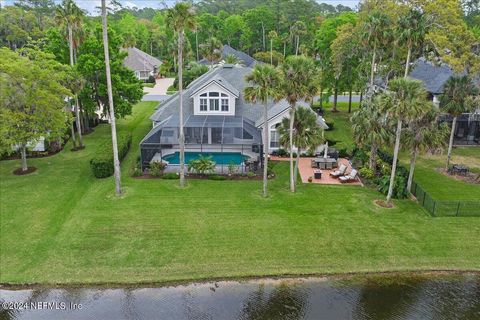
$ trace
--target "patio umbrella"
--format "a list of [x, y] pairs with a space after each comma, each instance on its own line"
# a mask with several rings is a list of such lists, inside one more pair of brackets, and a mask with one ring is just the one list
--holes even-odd
[[328, 158], [328, 140], [325, 145], [324, 153], [324, 157], [325, 159]]

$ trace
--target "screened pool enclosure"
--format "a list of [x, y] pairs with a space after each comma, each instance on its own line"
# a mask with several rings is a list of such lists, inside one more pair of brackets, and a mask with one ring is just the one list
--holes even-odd
[[[237, 171], [243, 172], [257, 169], [261, 164], [262, 143], [261, 130], [255, 126], [253, 122], [244, 117], [211, 115], [206, 116], [196, 115], [189, 115], [184, 120], [185, 148], [188, 160], [200, 155], [210, 156], [217, 162], [217, 172], [226, 172], [228, 166], [235, 165]], [[179, 137], [179, 115], [173, 115], [164, 121], [157, 124], [140, 143], [142, 169], [148, 168], [152, 161], [162, 161], [168, 163], [168, 167], [172, 168], [178, 165]]]

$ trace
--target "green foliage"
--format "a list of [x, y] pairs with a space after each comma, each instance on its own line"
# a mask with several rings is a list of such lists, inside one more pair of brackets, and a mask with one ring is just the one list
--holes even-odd
[[[392, 197], [398, 199], [403, 199], [409, 196], [406, 190], [407, 183], [407, 179], [404, 175], [398, 174], [397, 174], [394, 180], [393, 191], [393, 193]], [[383, 175], [379, 180], [378, 192], [379, 191], [386, 195], [388, 192], [389, 187], [390, 183], [390, 175]]]
[[[106, 82], [105, 64], [102, 37], [102, 29], [100, 25], [95, 24], [80, 47], [76, 67], [80, 75], [85, 79], [86, 83], [79, 95], [83, 108], [92, 113], [101, 105], [108, 106], [108, 98]], [[131, 114], [132, 106], [142, 98], [143, 94], [143, 90], [142, 83], [138, 81], [133, 72], [123, 65], [123, 61], [127, 54], [126, 51], [120, 51], [122, 40], [112, 28], [108, 29], [109, 42], [110, 62], [112, 78], [112, 87], [115, 112], [115, 117], [122, 118]], [[104, 113], [108, 113], [108, 108], [104, 108]]]
[[288, 155], [289, 154], [285, 149], [281, 148], [279, 149], [278, 149], [277, 153], [279, 157], [284, 157]]
[[226, 180], [226, 177], [222, 175], [209, 175], [208, 179], [211, 180], [219, 181], [223, 181]]
[[248, 172], [247, 172], [246, 176], [247, 174], [247, 177], [251, 178], [255, 177], [255, 173], [250, 171]]
[[[112, 148], [111, 140], [106, 140], [102, 142], [93, 158], [90, 159], [90, 167], [93, 174], [96, 178], [105, 178], [113, 175], [114, 171], [113, 153]], [[120, 162], [126, 156], [131, 145], [133, 135], [129, 134], [122, 133], [117, 135], [118, 154]]]
[[230, 162], [228, 165], [228, 174], [231, 175], [236, 174], [238, 170], [237, 166], [234, 162]]
[[[204, 65], [195, 62], [191, 62], [185, 70], [184, 69], [183, 76], [183, 83], [184, 87], [186, 87], [192, 82], [199, 77], [208, 71], [208, 67]], [[169, 91], [176, 90], [174, 91], [178, 90], [178, 77], [177, 77], [174, 82], [172, 86], [167, 89]]]
[[156, 177], [158, 177], [162, 175], [164, 170], [166, 167], [167, 166], [166, 163], [159, 161], [154, 161], [150, 163], [150, 168], [149, 172], [151, 176]]
[[162, 176], [162, 179], [172, 180], [176, 180], [179, 179], [179, 174], [171, 172], [172, 173], [167, 173]]
[[373, 170], [367, 167], [362, 167], [359, 171], [360, 176], [366, 179], [373, 179], [375, 176], [375, 174]]
[[188, 166], [188, 170], [189, 172], [193, 172], [199, 174], [205, 174], [214, 172], [214, 171], [216, 164], [212, 159], [213, 158], [201, 155], [196, 159], [193, 159], [189, 161]]
[[271, 53], [272, 52], [269, 51], [265, 52], [258, 52], [253, 55], [253, 58], [258, 61], [264, 62], [265, 63], [269, 63], [273, 60], [273, 65], [276, 66], [280, 65], [284, 62], [284, 58], [283, 54], [277, 51], [273, 51], [272, 54], [272, 60], [271, 59]]
[[65, 110], [65, 96], [70, 96], [71, 92], [63, 85], [71, 74], [71, 70], [68, 66], [62, 65], [53, 60], [53, 56], [34, 49], [23, 50], [21, 55], [6, 48], [0, 48], [0, 107], [0, 152], [13, 153], [12, 145], [17, 145], [21, 147], [32, 144], [42, 137], [52, 140], [63, 136], [70, 116]]

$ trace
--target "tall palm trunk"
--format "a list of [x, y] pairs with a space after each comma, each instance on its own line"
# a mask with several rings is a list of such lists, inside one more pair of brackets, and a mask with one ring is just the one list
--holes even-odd
[[373, 87], [374, 81], [375, 69], [376, 53], [376, 49], [377, 47], [376, 42], [374, 45], [372, 58], [371, 65], [371, 71], [370, 86]]
[[286, 42], [282, 43], [284, 44], [283, 49], [283, 56], [285, 59], [286, 53]]
[[294, 124], [295, 110], [295, 106], [294, 104], [291, 108], [290, 113], [291, 113], [290, 117], [289, 130], [289, 137], [290, 157], [290, 191], [295, 193], [296, 189], [294, 177], [294, 173], [293, 154], [293, 130]]
[[264, 145], [263, 143], [264, 147], [263, 146], [264, 152], [264, 158], [263, 179], [263, 196], [266, 197], [268, 196], [268, 163], [269, 147], [268, 130], [269, 132], [268, 117], [268, 104], [266, 101], [264, 108]]
[[299, 37], [297, 34], [296, 39], [296, 49], [295, 54], [297, 57], [299, 50]]
[[[83, 148], [83, 139], [81, 131], [82, 126], [81, 125], [80, 120], [80, 116], [78, 98], [76, 94], [75, 97], [75, 105], [74, 109], [75, 113], [75, 118], [77, 130], [79, 137], [79, 148]], [[74, 58], [73, 37], [73, 32], [72, 28], [70, 24], [68, 24], [68, 34], [69, 42], [70, 64], [73, 69], [74, 63]]]
[[183, 61], [183, 40], [184, 34], [182, 29], [179, 33], [178, 46], [178, 75], [179, 79], [178, 83], [179, 87], [179, 133], [180, 155], [180, 187], [185, 187], [185, 171], [184, 173], [185, 167], [184, 159], [185, 153], [185, 144], [183, 122]]
[[408, 76], [409, 70], [409, 66], [411, 58], [412, 45], [409, 41], [408, 47], [407, 60], [406, 59], [405, 72], [404, 77], [406, 78]]
[[72, 122], [70, 124], [71, 134], [73, 149], [74, 151], [77, 147], [76, 138], [74, 127], [74, 122], [72, 119]]
[[300, 152], [301, 152], [300, 148], [297, 148], [297, 154], [295, 163], [294, 172], [294, 183], [296, 187], [298, 174], [298, 169], [300, 157]]
[[338, 103], [338, 94], [337, 79], [335, 82], [334, 94], [334, 98], [332, 112], [336, 112], [338, 111], [337, 107]]
[[105, 2], [106, 0], [101, 0], [102, 10], [102, 21], [103, 41], [105, 60], [106, 72], [107, 88], [109, 107], [109, 112], [111, 129], [112, 143], [113, 154], [114, 162], [114, 172], [116, 191], [117, 196], [122, 194], [121, 188], [120, 163], [119, 161], [117, 141], [116, 124], [115, 114], [114, 109], [112, 88], [111, 79], [110, 64], [109, 53], [108, 40], [107, 17], [106, 7]]
[[416, 161], [418, 154], [418, 148], [416, 147], [415, 146], [411, 156], [410, 163], [410, 169], [407, 184], [407, 192], [408, 194], [411, 193], [411, 188], [413, 181], [414, 172], [416, 163]]
[[448, 149], [446, 166], [446, 170], [448, 170], [450, 163], [452, 150], [454, 137], [455, 130], [456, 128], [457, 116], [456, 116], [454, 117], [453, 117], [451, 133], [450, 134], [449, 144]]
[[387, 203], [390, 203], [393, 193], [393, 188], [395, 180], [396, 174], [396, 169], [397, 165], [400, 142], [402, 126], [402, 120], [399, 119], [397, 125], [396, 134], [396, 138], [394, 150], [394, 154], [392, 166], [389, 188], [387, 196]]
[[22, 145], [21, 148], [22, 171], [27, 171], [28, 169], [26, 155], [26, 145]]

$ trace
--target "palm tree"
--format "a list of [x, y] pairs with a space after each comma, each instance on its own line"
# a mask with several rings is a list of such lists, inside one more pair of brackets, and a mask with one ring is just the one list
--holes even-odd
[[273, 41], [278, 38], [278, 34], [273, 30], [268, 33], [268, 37], [270, 41], [270, 64], [274, 65], [273, 64]]
[[421, 46], [424, 41], [429, 28], [429, 20], [427, 15], [419, 10], [412, 7], [405, 16], [400, 17], [398, 24], [398, 39], [406, 44], [407, 48], [407, 55], [405, 67], [405, 72], [404, 76], [407, 77], [409, 72], [410, 63], [412, 56], [412, 52], [420, 46]]
[[168, 10], [167, 17], [168, 24], [174, 29], [178, 37], [178, 77], [179, 99], [179, 133], [180, 155], [180, 187], [185, 187], [185, 174], [184, 169], [185, 163], [185, 144], [183, 122], [183, 60], [184, 38], [184, 33], [186, 29], [192, 29], [196, 26], [196, 21], [193, 8], [190, 3], [183, 2], [179, 2], [172, 8]]
[[233, 54], [227, 54], [224, 58], [224, 62], [227, 64], [234, 64], [232, 65], [238, 64], [242, 64], [242, 60], [241, 60], [236, 56]]
[[312, 59], [304, 56], [289, 56], [286, 60], [280, 67], [283, 79], [281, 89], [281, 96], [286, 99], [290, 106], [290, 129], [289, 133], [290, 137], [289, 141], [290, 157], [290, 188], [291, 192], [295, 192], [294, 166], [293, 163], [293, 147], [294, 145], [293, 136], [295, 112], [296, 105], [298, 101], [310, 99], [313, 91], [311, 89], [311, 83], [315, 78], [316, 70], [314, 62]]
[[406, 145], [410, 152], [410, 169], [407, 184], [407, 192], [410, 193], [413, 180], [414, 172], [417, 158], [420, 152], [427, 150], [435, 152], [443, 148], [446, 143], [449, 129], [445, 123], [439, 126], [438, 121], [439, 112], [431, 102], [427, 101], [425, 104], [423, 114], [409, 123], [404, 136]]
[[300, 36], [307, 34], [307, 29], [306, 24], [302, 21], [297, 21], [291, 26], [290, 31], [295, 43], [295, 55], [298, 55], [300, 44]]
[[389, 91], [378, 96], [379, 101], [377, 101], [381, 106], [386, 115], [397, 121], [396, 135], [391, 175], [389, 188], [387, 196], [387, 204], [389, 204], [391, 200], [393, 192], [393, 187], [396, 175], [396, 170], [401, 139], [402, 127], [402, 123], [408, 123], [422, 114], [425, 106], [427, 94], [421, 81], [402, 78], [393, 79], [389, 84]]
[[[295, 117], [293, 135], [294, 144], [297, 146], [297, 157], [294, 172], [294, 179], [296, 184], [298, 172], [298, 166], [301, 152], [308, 150], [314, 151], [323, 141], [323, 130], [317, 123], [317, 116], [311, 109], [304, 107], [295, 109]], [[289, 141], [290, 125], [290, 120], [284, 117], [279, 128], [280, 140], [281, 145], [288, 146]]]
[[376, 171], [377, 167], [377, 153], [380, 146], [389, 144], [391, 135], [391, 123], [380, 110], [379, 106], [375, 105], [376, 100], [372, 101], [370, 100], [364, 104], [352, 115], [351, 119], [353, 135], [356, 144], [361, 147], [370, 146], [370, 152], [369, 169]]
[[108, 40], [107, 15], [105, 0], [101, 0], [102, 18], [103, 43], [104, 49], [106, 71], [107, 89], [108, 98], [109, 106], [109, 113], [110, 119], [112, 140], [112, 144], [114, 163], [114, 173], [116, 189], [116, 194], [120, 196], [122, 192], [121, 189], [120, 163], [119, 161], [117, 140], [116, 127], [116, 122], [114, 108], [111, 79]]
[[279, 97], [279, 89], [281, 78], [277, 69], [270, 65], [266, 64], [257, 64], [254, 68], [251, 74], [247, 75], [245, 79], [250, 85], [244, 89], [244, 97], [246, 101], [252, 103], [261, 102], [264, 106], [264, 110], [263, 114], [264, 118], [263, 129], [264, 168], [263, 173], [263, 196], [266, 197], [268, 196], [267, 186], [268, 182], [268, 166], [269, 144], [269, 138], [268, 109], [268, 100], [272, 98], [276, 101]]
[[[57, 5], [55, 12], [55, 19], [59, 25], [65, 26], [67, 29], [69, 48], [70, 64], [73, 68], [74, 65], [74, 31], [81, 29], [81, 25], [83, 17], [83, 11], [77, 6], [73, 0], [63, 0], [62, 5]], [[80, 118], [80, 111], [79, 106], [78, 97], [76, 94], [74, 98], [75, 100], [75, 114], [77, 130], [79, 137], [79, 148], [84, 148], [83, 141]], [[76, 144], [74, 132], [72, 122], [72, 141], [74, 145], [74, 149], [76, 149], [75, 143]]]
[[477, 94], [477, 89], [471, 80], [466, 76], [454, 76], [447, 80], [444, 86], [444, 92], [440, 98], [440, 105], [442, 110], [453, 117], [447, 156], [446, 169], [448, 170], [451, 158], [453, 142], [457, 119], [462, 113], [466, 113], [472, 110], [472, 97]]
[[221, 41], [214, 37], [210, 37], [205, 43], [200, 46], [201, 48], [202, 56], [210, 62], [210, 68], [212, 68], [214, 62], [218, 61], [221, 59], [222, 51], [222, 45]]
[[370, 86], [373, 87], [375, 72], [375, 66], [377, 54], [377, 50], [380, 45], [382, 45], [387, 37], [390, 24], [390, 18], [384, 13], [378, 11], [374, 11], [369, 15], [364, 23], [363, 30], [364, 28], [364, 34], [363, 36], [366, 41], [372, 48], [371, 72], [370, 79]]

